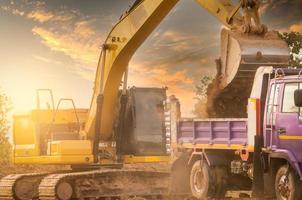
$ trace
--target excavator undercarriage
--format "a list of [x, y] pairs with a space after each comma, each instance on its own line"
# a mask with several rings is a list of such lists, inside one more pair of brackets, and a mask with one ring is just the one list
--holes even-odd
[[169, 175], [168, 173], [151, 171], [125, 170], [102, 169], [102, 170], [79, 172], [60, 174], [52, 174], [44, 178], [39, 185], [39, 199], [51, 200], [62, 199], [105, 199], [128, 199], [132, 197], [140, 196], [140, 197], [161, 199], [168, 195]]
[[108, 169], [104, 168], [99, 170], [79, 171], [67, 171], [63, 172], [38, 174], [10, 175], [1, 180], [0, 187], [0, 199], [18, 199], [22, 200], [29, 199], [56, 200], [81, 199], [108, 199], [112, 200], [125, 199], [130, 199], [134, 197], [138, 197], [148, 199], [163, 199], [169, 197], [170, 174], [166, 172], [130, 169]]

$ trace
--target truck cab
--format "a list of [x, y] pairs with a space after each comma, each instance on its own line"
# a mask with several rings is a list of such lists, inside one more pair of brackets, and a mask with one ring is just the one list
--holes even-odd
[[264, 171], [269, 172], [273, 183], [275, 192], [277, 199], [301, 199], [301, 194], [300, 189], [302, 175], [301, 170], [302, 156], [301, 152], [302, 148], [302, 138], [301, 87], [301, 71], [298, 69], [277, 69], [272, 73], [275, 77], [269, 81], [265, 108], [263, 116], [263, 148], [262, 150], [264, 163], [263, 167]]
[[300, 77], [302, 70], [290, 68], [259, 67], [255, 75], [253, 85], [246, 109], [248, 118], [230, 118], [188, 119], [178, 118], [175, 129], [176, 141], [172, 139], [173, 153], [176, 157], [173, 167], [177, 175], [182, 165], [187, 167], [181, 169], [187, 174], [183, 181], [187, 180], [188, 188], [196, 199], [201, 199], [207, 197], [222, 198], [227, 194], [227, 190], [252, 190], [251, 196], [262, 199], [269, 198], [276, 198], [280, 200], [293, 200], [301, 198], [302, 158], [301, 152], [302, 148], [302, 83]]
[[299, 75], [293, 75], [287, 76], [283, 75], [270, 81], [268, 95], [266, 103], [266, 107], [264, 123], [265, 123], [264, 129], [264, 146], [268, 149], [270, 149], [275, 152], [282, 150], [293, 156], [298, 162], [302, 162], [302, 155], [299, 153], [302, 149], [302, 123], [301, 108], [296, 105], [295, 98], [295, 93], [297, 94], [301, 88], [302, 84]]
[[301, 93], [301, 76], [302, 70], [295, 68], [284, 68], [260, 67], [255, 74], [252, 91], [249, 100], [247, 113], [248, 115], [248, 143], [254, 147], [253, 154], [253, 192], [255, 196], [265, 196], [280, 199], [301, 199], [301, 190], [300, 192], [302, 174], [301, 171], [302, 156], [301, 152], [302, 148], [302, 123], [301, 102], [302, 98]]

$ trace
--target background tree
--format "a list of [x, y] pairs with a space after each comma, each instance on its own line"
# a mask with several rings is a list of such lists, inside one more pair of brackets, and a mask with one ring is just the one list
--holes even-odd
[[289, 46], [291, 51], [291, 55], [290, 66], [295, 67], [302, 67], [302, 50], [301, 52], [302, 46], [302, 34], [298, 32], [285, 32], [283, 33], [279, 33], [280, 38], [284, 40]]
[[8, 115], [11, 108], [11, 105], [10, 100], [4, 93], [0, 91], [0, 161], [3, 162], [7, 162], [10, 160], [11, 150], [11, 145], [10, 145], [8, 137], [9, 125]]

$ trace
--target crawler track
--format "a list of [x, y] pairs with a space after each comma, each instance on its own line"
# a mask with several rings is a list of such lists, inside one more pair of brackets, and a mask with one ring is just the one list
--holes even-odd
[[57, 200], [80, 199], [110, 199], [114, 200], [119, 199], [127, 199], [130, 197], [143, 197], [147, 199], [162, 199], [168, 195], [169, 191], [169, 173], [163, 172], [129, 170], [107, 169], [109, 170], [98, 170], [82, 172], [78, 172], [59, 174], [52, 174], [43, 178], [39, 186], [39, 199], [44, 200]]
[[47, 175], [47, 173], [34, 173], [30, 174], [23, 174], [9, 175], [0, 180], [0, 200], [10, 200], [14, 199], [18, 200], [23, 199], [38, 199], [38, 186], [43, 177]]

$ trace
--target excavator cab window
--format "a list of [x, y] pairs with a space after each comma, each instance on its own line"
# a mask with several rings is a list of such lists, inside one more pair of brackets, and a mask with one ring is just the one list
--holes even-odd
[[140, 156], [159, 155], [166, 155], [166, 140], [164, 124], [164, 102], [166, 99], [166, 89], [158, 88], [131, 88], [128, 93], [128, 100], [124, 122], [127, 125], [125, 129], [126, 133], [122, 137], [122, 152], [124, 155], [128, 154]]

